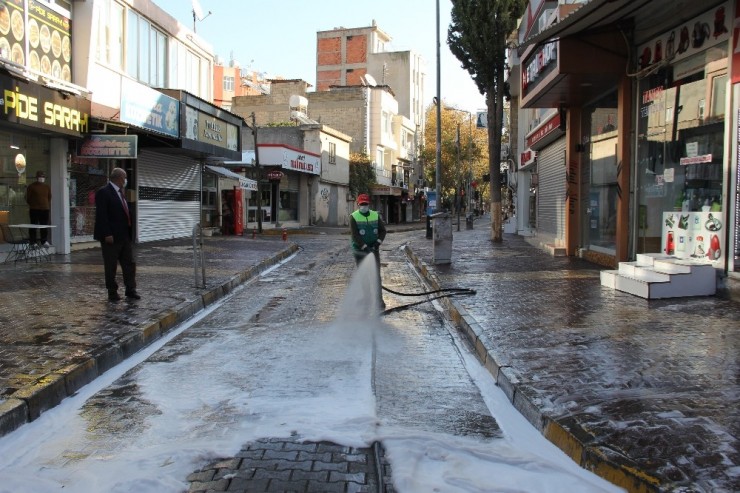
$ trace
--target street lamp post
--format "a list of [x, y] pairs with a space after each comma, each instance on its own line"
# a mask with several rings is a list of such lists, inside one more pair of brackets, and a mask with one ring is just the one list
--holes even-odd
[[436, 70], [437, 95], [436, 116], [437, 121], [436, 130], [436, 168], [435, 172], [436, 176], [436, 201], [435, 212], [440, 211], [441, 197], [441, 180], [442, 176], [441, 155], [441, 107], [442, 103], [441, 94], [441, 77], [440, 34], [440, 11], [439, 0], [436, 0], [436, 38], [437, 42], [436, 51], [436, 59], [437, 63]]

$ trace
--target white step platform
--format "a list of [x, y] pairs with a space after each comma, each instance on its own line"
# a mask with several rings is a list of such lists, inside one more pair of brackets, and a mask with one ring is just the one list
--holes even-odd
[[648, 299], [654, 299], [699, 296], [711, 296], [716, 293], [717, 277], [715, 268], [709, 263], [703, 260], [684, 259], [659, 253], [653, 254], [638, 254], [635, 262], [620, 262], [618, 270], [600, 271], [601, 285]]

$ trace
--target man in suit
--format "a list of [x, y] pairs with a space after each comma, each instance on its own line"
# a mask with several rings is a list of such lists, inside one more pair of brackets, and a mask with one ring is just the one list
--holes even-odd
[[98, 190], [95, 195], [96, 215], [94, 230], [94, 238], [100, 241], [104, 264], [105, 280], [109, 301], [116, 302], [120, 300], [116, 278], [117, 266], [120, 262], [125, 288], [125, 297], [136, 300], [141, 298], [136, 290], [135, 271], [136, 266], [133, 255], [132, 226], [130, 207], [125, 197], [125, 188], [127, 184], [127, 176], [126, 171], [120, 168], [115, 168], [110, 172], [109, 183]]

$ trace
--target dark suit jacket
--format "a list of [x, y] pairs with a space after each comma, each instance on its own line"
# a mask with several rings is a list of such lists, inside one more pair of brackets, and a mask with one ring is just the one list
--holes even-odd
[[[105, 237], [112, 235], [114, 238], [114, 242], [131, 241], [131, 229], [128, 223], [128, 218], [121, 202], [120, 196], [116, 191], [112, 184], [108, 183], [97, 191], [95, 196], [96, 210], [96, 214], [94, 230], [94, 239], [104, 241]], [[129, 211], [132, 212], [129, 204]]]

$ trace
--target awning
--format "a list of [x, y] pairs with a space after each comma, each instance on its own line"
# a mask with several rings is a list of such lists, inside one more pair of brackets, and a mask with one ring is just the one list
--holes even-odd
[[247, 190], [257, 191], [257, 182], [254, 180], [252, 180], [233, 172], [223, 167], [216, 166], [206, 165], [207, 170], [223, 177], [239, 181], [240, 187]]
[[[668, 14], [676, 8], [675, 0], [586, 0], [581, 6], [552, 25], [524, 40], [519, 47], [519, 55], [523, 55], [527, 48], [543, 44], [556, 39], [562, 39], [578, 34], [591, 31], [598, 31], [606, 26], [615, 25], [626, 19], [631, 19], [633, 31], [637, 34], [633, 42], [638, 45], [657, 33], [668, 30], [679, 21], [679, 17]], [[683, 2], [681, 6], [680, 19], [690, 19], [722, 3], [727, 0], [705, 0], [701, 2]]]

